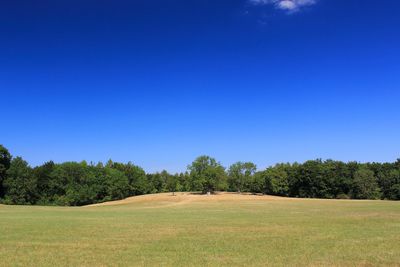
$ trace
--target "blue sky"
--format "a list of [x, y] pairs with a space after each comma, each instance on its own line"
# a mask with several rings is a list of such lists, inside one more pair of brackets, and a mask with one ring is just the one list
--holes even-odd
[[52, 159], [58, 162], [74, 160], [105, 161], [111, 158], [116, 161], [131, 161], [150, 171], [168, 170], [172, 172], [181, 171], [198, 155], [207, 154], [215, 157], [226, 166], [238, 160], [255, 162], [260, 169], [278, 162], [302, 161], [315, 158], [366, 161], [393, 161], [400, 157], [400, 15], [400, 1], [322, 0], [216, 0], [91, 1], [85, 0], [0, 1], [0, 92], [2, 113], [0, 140], [14, 155], [21, 155], [33, 166]]

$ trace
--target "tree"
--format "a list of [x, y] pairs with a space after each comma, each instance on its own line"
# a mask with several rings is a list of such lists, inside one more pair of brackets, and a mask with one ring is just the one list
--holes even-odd
[[14, 204], [35, 204], [37, 194], [36, 181], [32, 173], [32, 170], [29, 166], [27, 162], [20, 157], [15, 157], [11, 162], [10, 167], [7, 171], [7, 175], [4, 182], [5, 192], [5, 199], [7, 203]]
[[348, 163], [348, 164], [338, 161], [334, 161], [330, 160], [325, 162], [324, 171], [324, 175], [328, 183], [329, 189], [329, 196], [336, 198], [349, 198], [349, 194], [351, 189], [352, 183], [352, 179], [353, 175], [348, 166], [354, 163]]
[[129, 181], [125, 174], [122, 172], [118, 170], [110, 168], [106, 168], [104, 169], [105, 177], [105, 182], [107, 186], [107, 200], [116, 200], [125, 198], [130, 195], [129, 194]]
[[179, 176], [177, 175], [168, 175], [167, 178], [166, 182], [166, 186], [169, 192], [172, 192], [174, 196], [175, 194], [175, 192], [179, 190]]
[[164, 192], [167, 190], [166, 185], [167, 180], [170, 175], [167, 171], [163, 170], [161, 173], [149, 174], [146, 175], [147, 179], [150, 184], [150, 193], [159, 193]]
[[355, 173], [353, 183], [353, 187], [352, 192], [353, 198], [360, 199], [378, 199], [380, 196], [379, 188], [376, 179], [374, 175], [374, 172], [365, 167], [362, 167]]
[[267, 170], [262, 173], [265, 181], [265, 190], [264, 190], [266, 194], [278, 195], [279, 196], [287, 196], [289, 192], [288, 174], [287, 173], [285, 169], [287, 166], [283, 164], [279, 164], [275, 166], [267, 169]]
[[192, 185], [192, 190], [197, 191], [201, 191], [204, 193], [211, 193], [217, 190], [221, 190], [226, 186], [225, 181], [225, 169], [215, 159], [208, 156], [200, 156], [190, 165], [188, 167], [190, 174]]
[[387, 178], [388, 178], [389, 185], [389, 189], [387, 193], [387, 198], [393, 200], [400, 200], [400, 169], [394, 169], [392, 170], [391, 170]]
[[253, 193], [263, 193], [264, 195], [266, 186], [265, 183], [265, 177], [263, 172], [256, 172], [252, 177], [251, 175], [249, 186], [249, 191]]
[[191, 190], [190, 181], [190, 174], [187, 172], [183, 173], [180, 173], [178, 177], [179, 181], [180, 190], [183, 191], [189, 191]]
[[302, 164], [292, 164], [292, 171], [290, 171], [288, 179], [289, 183], [289, 195], [292, 196], [306, 198], [331, 198], [335, 197], [334, 181], [336, 178], [335, 168], [333, 162], [334, 161], [329, 160], [324, 162], [320, 159], [307, 161]]
[[94, 171], [94, 167], [88, 166], [86, 162], [76, 163], [78, 162], [66, 162], [55, 166], [49, 178], [50, 178], [48, 189], [50, 193], [50, 201], [56, 203], [57, 205], [78, 206], [97, 202], [96, 201], [96, 192], [94, 192], [96, 175]]
[[400, 200], [400, 183], [396, 184], [391, 187], [390, 195], [390, 198], [388, 199], [395, 200]]
[[37, 183], [38, 200], [42, 205], [49, 204], [51, 203], [50, 199], [52, 198], [52, 193], [50, 188], [51, 180], [51, 174], [53, 171], [55, 167], [55, 165], [53, 161], [49, 161], [51, 162], [47, 162], [40, 166], [34, 168], [33, 170], [33, 174]]
[[7, 170], [9, 169], [11, 162], [12, 157], [8, 150], [4, 147], [5, 146], [0, 145], [0, 198], [3, 198], [4, 196], [4, 192], [3, 183], [6, 177]]
[[129, 185], [129, 194], [132, 195], [139, 195], [146, 194], [151, 192], [151, 186], [144, 170], [140, 167], [135, 165], [130, 162], [126, 164], [120, 163], [113, 163], [110, 159], [109, 161], [106, 165], [106, 167], [110, 167], [114, 169], [116, 169], [124, 173], [128, 179]]
[[396, 169], [400, 170], [400, 158], [398, 158], [394, 164]]
[[178, 191], [200, 191], [204, 193], [211, 193], [217, 190], [226, 190], [298, 197], [378, 199], [400, 200], [400, 159], [392, 163], [366, 163], [314, 160], [303, 163], [279, 164], [256, 173], [256, 166], [250, 162], [238, 162], [230, 166], [227, 173], [220, 163], [208, 156], [200, 156], [189, 166], [187, 172], [173, 175], [165, 171], [153, 174], [146, 174], [142, 168], [131, 163], [118, 163], [110, 160], [106, 163], [68, 162], [57, 164], [51, 161], [32, 169], [25, 160], [19, 157], [13, 159], [7, 149], [0, 145], [0, 194], [2, 202], [13, 204], [36, 204], [45, 205], [50, 204], [76, 206], [121, 199], [129, 196], [170, 191], [174, 194]]
[[244, 162], [238, 162], [231, 165], [228, 171], [228, 188], [232, 191], [242, 192], [246, 190], [247, 189], [248, 191], [249, 184], [253, 175], [255, 174], [256, 170], [256, 165], [250, 162], [242, 163]]

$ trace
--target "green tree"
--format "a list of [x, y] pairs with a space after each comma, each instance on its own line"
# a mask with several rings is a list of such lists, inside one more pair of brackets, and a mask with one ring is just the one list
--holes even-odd
[[11, 162], [12, 157], [8, 150], [4, 147], [5, 146], [0, 145], [0, 198], [3, 198], [4, 196], [4, 190], [3, 183], [6, 177], [7, 170], [9, 169]]
[[88, 166], [86, 162], [76, 163], [78, 162], [66, 162], [55, 166], [51, 174], [48, 189], [51, 195], [49, 200], [59, 205], [77, 206], [94, 203], [96, 199], [96, 194], [93, 190], [93, 184], [95, 180], [96, 174], [91, 166]]
[[265, 177], [263, 172], [257, 172], [252, 176], [251, 177], [249, 185], [249, 191], [253, 193], [265, 193], [266, 183]]
[[379, 188], [376, 179], [374, 175], [374, 172], [365, 167], [363, 167], [356, 171], [356, 172], [354, 176], [352, 193], [353, 197], [353, 198], [360, 199], [378, 199], [380, 196]]
[[289, 188], [288, 175], [285, 169], [286, 169], [286, 165], [282, 164], [279, 164], [275, 166], [270, 168], [269, 168], [265, 171], [262, 174], [264, 178], [265, 182], [265, 193], [268, 194], [283, 196], [287, 196], [289, 192]]
[[303, 164], [295, 165], [293, 167], [295, 171], [291, 173], [289, 178], [290, 190], [290, 195], [293, 196], [307, 198], [332, 198], [333, 194], [331, 191], [331, 178], [326, 173], [326, 164], [320, 159], [307, 161]]
[[11, 162], [9, 169], [7, 170], [7, 174], [6, 178], [4, 182], [5, 192], [5, 199], [7, 203], [14, 204], [35, 204], [37, 194], [36, 181], [32, 173], [32, 170], [29, 166], [27, 162], [20, 157], [15, 157]]
[[147, 174], [147, 179], [150, 185], [150, 193], [161, 193], [166, 191], [167, 190], [167, 186], [166, 184], [168, 179], [170, 175], [167, 171], [164, 170], [160, 173], [158, 172], [154, 174]]
[[242, 192], [248, 190], [249, 185], [253, 175], [255, 174], [256, 170], [256, 165], [250, 162], [237, 162], [233, 164], [229, 167], [228, 174], [228, 186], [229, 190], [233, 191]]
[[118, 163], [114, 163], [110, 160], [106, 165], [108, 167], [119, 170], [119, 171], [123, 172], [128, 179], [129, 185], [129, 195], [140, 195], [149, 193], [152, 191], [152, 187], [146, 174], [144, 170], [140, 167], [135, 165], [130, 162], [126, 164]]
[[107, 200], [116, 200], [125, 198], [130, 195], [129, 194], [129, 181], [125, 174], [122, 172], [118, 170], [110, 168], [105, 168], [104, 173], [105, 171], [105, 182], [107, 186]]
[[37, 184], [38, 200], [39, 204], [45, 205], [51, 203], [52, 193], [50, 188], [51, 180], [51, 175], [55, 167], [55, 166], [54, 162], [50, 161], [51, 162], [47, 162], [40, 166], [34, 168], [33, 170], [33, 174], [36, 180]]
[[389, 189], [387, 193], [387, 198], [393, 200], [400, 200], [400, 169], [394, 169], [392, 170], [391, 170], [388, 176], [388, 178], [390, 185]]
[[199, 156], [191, 165], [187, 166], [190, 173], [192, 188], [192, 190], [197, 191], [201, 191], [204, 193], [211, 193], [217, 190], [224, 189], [226, 187], [225, 170], [220, 163], [215, 160], [215, 159], [208, 156]]
[[183, 173], [180, 173], [178, 178], [179, 180], [180, 190], [183, 191], [189, 191], [191, 190], [190, 179], [190, 174], [187, 172]]
[[168, 175], [167, 178], [166, 182], [166, 186], [169, 192], [172, 192], [174, 196], [175, 194], [176, 193], [174, 192], [179, 191], [180, 187], [179, 182], [179, 176], [177, 175]]

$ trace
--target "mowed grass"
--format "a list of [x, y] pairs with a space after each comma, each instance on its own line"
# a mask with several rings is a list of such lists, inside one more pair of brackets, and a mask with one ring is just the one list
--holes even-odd
[[167, 194], [143, 196], [98, 206], [73, 208], [67, 207], [0, 206], [0, 266], [222, 266], [400, 266], [400, 202], [375, 201], [289, 199], [273, 197], [230, 194], [220, 194], [216, 196], [204, 196], [179, 193], [177, 197]]

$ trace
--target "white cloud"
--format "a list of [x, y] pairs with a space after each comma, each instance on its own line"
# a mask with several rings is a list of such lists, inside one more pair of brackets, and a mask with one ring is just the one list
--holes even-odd
[[273, 5], [278, 9], [284, 10], [290, 12], [295, 12], [300, 10], [301, 8], [315, 4], [317, 0], [249, 0], [250, 3], [254, 5]]

